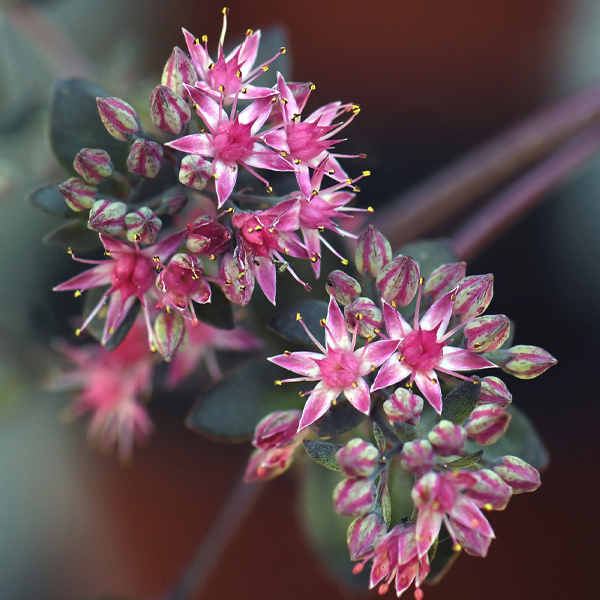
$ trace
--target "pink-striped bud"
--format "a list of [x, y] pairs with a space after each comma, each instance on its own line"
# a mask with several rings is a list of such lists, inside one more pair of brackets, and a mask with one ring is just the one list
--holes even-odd
[[394, 307], [399, 306], [406, 306], [412, 301], [418, 289], [420, 276], [418, 263], [408, 256], [400, 255], [394, 259], [382, 268], [377, 276], [376, 282], [376, 286], [382, 297], [386, 302]]
[[99, 233], [103, 233], [112, 236], [117, 235], [123, 231], [125, 227], [125, 216], [127, 208], [125, 204], [121, 202], [114, 202], [106, 200], [99, 200], [94, 203], [89, 213], [88, 228]]
[[340, 470], [345, 477], [367, 477], [373, 473], [379, 459], [379, 452], [375, 446], [359, 438], [354, 438], [336, 453], [336, 456]]
[[293, 461], [293, 454], [297, 446], [294, 444], [280, 448], [276, 448], [267, 450], [257, 449], [252, 453], [245, 471], [243, 479], [246, 483], [270, 480], [280, 475], [290, 467]]
[[111, 176], [113, 172], [113, 166], [109, 155], [106, 151], [99, 149], [94, 149], [84, 148], [77, 153], [73, 165], [78, 174], [90, 185], [98, 185], [102, 180]]
[[520, 379], [531, 379], [537, 377], [556, 364], [557, 360], [545, 350], [535, 346], [519, 345], [508, 349], [505, 356], [498, 362], [494, 361], [507, 373], [511, 374]]
[[475, 353], [479, 353], [499, 349], [508, 338], [510, 333], [510, 320], [505, 315], [485, 315], [487, 316], [478, 317], [468, 322], [464, 329], [464, 343], [467, 349]]
[[371, 555], [376, 544], [379, 540], [387, 531], [386, 525], [378, 514], [370, 512], [367, 516], [356, 518], [351, 524], [347, 533], [347, 543], [351, 561], [363, 560]]
[[419, 422], [424, 403], [421, 397], [404, 388], [397, 388], [389, 399], [384, 402], [383, 407], [386, 414], [391, 423], [406, 423], [416, 426]]
[[301, 412], [298, 410], [284, 410], [274, 412], [266, 416], [256, 426], [254, 438], [252, 444], [256, 447], [265, 450], [282, 447], [294, 442], [298, 432], [298, 427], [301, 417]]
[[418, 440], [404, 443], [402, 451], [400, 464], [403, 468], [419, 477], [430, 471], [436, 460], [436, 455], [430, 442], [426, 440]]
[[138, 117], [134, 109], [127, 103], [115, 97], [105, 98], [98, 97], [96, 100], [100, 116], [103, 123], [109, 134], [118, 140], [123, 141], [127, 140], [141, 129]]
[[381, 311], [371, 299], [363, 297], [358, 297], [344, 309], [344, 316], [347, 329], [352, 333], [356, 330], [359, 335], [368, 339], [374, 338], [380, 331], [383, 324], [383, 316]]
[[467, 322], [482, 314], [488, 306], [491, 301], [493, 294], [493, 274], [466, 277], [460, 282], [455, 297], [452, 314], [457, 317], [461, 323]]
[[167, 62], [164, 67], [161, 80], [161, 84], [165, 86], [182, 98], [186, 98], [186, 92], [184, 84], [193, 85], [197, 82], [197, 74], [191, 61], [187, 54], [178, 47], [175, 47]]
[[179, 349], [183, 346], [187, 333], [183, 316], [177, 312], [168, 312], [160, 312], [154, 323], [154, 343], [157, 349], [166, 362], [170, 362], [173, 357]]
[[506, 408], [512, 401], [512, 395], [509, 391], [504, 382], [497, 378], [492, 376], [481, 379], [481, 389], [479, 401], [479, 405], [488, 404], [496, 405], [501, 408]]
[[475, 483], [469, 486], [464, 492], [467, 497], [474, 501], [476, 505], [487, 510], [504, 510], [509, 502], [513, 492], [510, 486], [505, 483], [501, 477], [493, 471], [488, 469], [484, 469], [471, 473], [476, 479]]
[[361, 292], [361, 287], [358, 281], [340, 270], [334, 270], [329, 274], [325, 285], [328, 293], [335, 298], [337, 302], [343, 306], [349, 305]]
[[203, 215], [187, 226], [189, 232], [187, 237], [186, 246], [189, 251], [194, 253], [208, 256], [212, 259], [228, 250], [231, 243], [231, 231], [207, 215]]
[[458, 262], [443, 265], [434, 270], [429, 277], [423, 289], [423, 295], [431, 297], [432, 303], [456, 287], [460, 281], [464, 278], [466, 270], [466, 262]]
[[386, 237], [370, 224], [358, 238], [355, 257], [355, 261], [356, 267], [359, 273], [364, 274], [368, 272], [373, 278], [377, 277], [380, 270], [391, 260], [392, 256], [391, 246]]
[[492, 470], [505, 482], [512, 488], [513, 494], [517, 494], [535, 491], [541, 484], [540, 474], [536, 469], [518, 457], [512, 456], [504, 456], [493, 463]]
[[466, 430], [462, 427], [447, 420], [441, 420], [429, 433], [427, 437], [438, 456], [447, 457], [458, 455], [462, 452], [467, 435]]
[[187, 206], [188, 199], [187, 195], [179, 191], [170, 191], [162, 197], [160, 206], [158, 210], [159, 214], [175, 215], [182, 211]]
[[74, 211], [79, 212], [83, 210], [89, 209], [94, 205], [97, 188], [86, 183], [83, 179], [77, 177], [73, 177], [58, 185], [59, 190], [69, 207]]
[[153, 244], [156, 238], [158, 232], [162, 226], [161, 220], [154, 214], [152, 210], [145, 206], [134, 212], [127, 214], [124, 221], [128, 241], [147, 244]]
[[476, 442], [480, 445], [486, 446], [494, 443], [502, 437], [508, 428], [512, 417], [506, 410], [495, 405], [488, 404], [477, 406], [473, 411], [464, 426], [467, 432], [468, 437]]
[[160, 85], [153, 90], [150, 99], [150, 112], [153, 123], [158, 130], [164, 132], [168, 132], [174, 135], [179, 135], [191, 119], [191, 112], [189, 107], [182, 97], [177, 94], [167, 87]]
[[213, 170], [211, 162], [197, 155], [189, 154], [182, 159], [179, 174], [179, 181], [183, 184], [198, 190], [203, 190], [207, 185], [213, 175]]
[[356, 517], [365, 515], [371, 511], [375, 503], [376, 494], [376, 490], [375, 486], [371, 480], [367, 478], [358, 478], [354, 479], [343, 479], [335, 488], [333, 494], [333, 499], [334, 509], [337, 514]]
[[222, 282], [222, 289], [226, 297], [232, 302], [245, 307], [251, 299], [255, 284], [255, 279], [244, 252], [238, 251], [239, 245], [233, 253], [224, 254], [220, 267], [220, 278]]
[[141, 138], [137, 138], [132, 146], [127, 161], [127, 167], [130, 172], [148, 178], [155, 178], [159, 172], [163, 156], [163, 149], [160, 144]]

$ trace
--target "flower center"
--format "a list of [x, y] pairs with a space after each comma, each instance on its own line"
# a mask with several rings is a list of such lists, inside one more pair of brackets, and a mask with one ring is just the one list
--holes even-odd
[[213, 141], [215, 155], [226, 161], [237, 162], [246, 158], [252, 151], [254, 145], [254, 141], [251, 135], [251, 127], [248, 125], [243, 125], [235, 121], [225, 121], [220, 124]]
[[328, 353], [327, 357], [318, 361], [322, 377], [328, 387], [338, 389], [342, 389], [351, 386], [358, 379], [359, 364], [353, 353], [338, 349], [331, 349]]
[[427, 371], [433, 369], [438, 365], [443, 354], [443, 350], [444, 344], [437, 341], [437, 329], [429, 331], [420, 329], [410, 333], [406, 336], [398, 348], [400, 355], [404, 357], [404, 360], [407, 365], [418, 371]]

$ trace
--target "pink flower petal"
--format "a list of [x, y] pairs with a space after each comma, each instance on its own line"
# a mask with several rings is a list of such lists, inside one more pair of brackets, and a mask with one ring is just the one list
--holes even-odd
[[319, 365], [314, 360], [322, 360], [325, 356], [319, 353], [302, 351], [300, 352], [294, 352], [288, 355], [284, 354], [270, 357], [267, 360], [284, 368], [300, 375], [307, 377], [311, 377], [318, 378], [320, 373]]
[[445, 332], [452, 313], [452, 307], [453, 303], [452, 298], [452, 292], [449, 292], [437, 300], [422, 317], [419, 324], [422, 329], [429, 330], [434, 330], [439, 324], [438, 337]]
[[443, 348], [443, 356], [438, 366], [442, 369], [454, 371], [468, 371], [495, 367], [497, 366], [484, 358], [465, 349], [460, 349], [453, 347], [447, 346]]
[[446, 526], [454, 542], [460, 544], [463, 549], [469, 554], [475, 556], [486, 557], [492, 538], [481, 534], [477, 531], [463, 525], [457, 521], [450, 519], [446, 519]]
[[326, 321], [326, 344], [327, 348], [331, 348], [351, 350], [351, 341], [350, 336], [346, 328], [344, 317], [333, 296], [329, 303], [328, 313]]
[[[306, 228], [302, 228], [304, 243], [308, 250], [310, 256], [318, 257], [321, 252], [321, 244], [318, 230]], [[316, 279], [320, 277], [321, 260], [317, 258], [317, 260], [311, 263]]]
[[341, 390], [329, 388], [321, 381], [314, 389], [307, 400], [298, 429], [299, 431], [313, 423], [327, 411], [333, 402], [341, 392]]
[[109, 306], [103, 334], [102, 343], [105, 344], [122, 322], [133, 305], [136, 299], [136, 296], [132, 295], [124, 299], [120, 289], [110, 296]]
[[199, 75], [204, 79], [206, 79], [208, 75], [208, 66], [212, 61], [202, 45], [193, 43], [196, 38], [189, 32], [185, 29], [182, 29], [193, 65]]
[[390, 338], [396, 340], [402, 340], [407, 334], [412, 332], [412, 328], [399, 312], [389, 304], [382, 300], [383, 314], [387, 332]]
[[295, 167], [274, 151], [258, 143], [255, 143], [251, 154], [243, 160], [244, 163], [256, 168], [262, 168], [277, 171], [296, 171]]
[[254, 273], [258, 283], [261, 288], [270, 302], [275, 305], [276, 287], [276, 267], [268, 257], [255, 257], [253, 263], [259, 262], [258, 266], [254, 265]]
[[375, 380], [371, 388], [371, 392], [399, 382], [411, 375], [412, 369], [404, 363], [398, 360], [398, 353], [393, 353], [383, 364], [377, 375]]
[[415, 376], [415, 381], [418, 387], [428, 401], [437, 413], [441, 415], [442, 405], [442, 398], [440, 385], [434, 370], [424, 372], [418, 371]]
[[493, 530], [483, 513], [476, 507], [474, 503], [462, 494], [457, 494], [456, 499], [452, 508], [448, 513], [450, 518], [462, 524], [468, 528], [478, 532], [483, 535], [489, 537], [495, 537]]
[[289, 155], [290, 151], [287, 141], [287, 136], [283, 128], [278, 130], [270, 131], [266, 132], [262, 135], [262, 139], [270, 146], [280, 152], [285, 152]]
[[428, 551], [437, 537], [443, 520], [443, 513], [426, 506], [420, 509], [418, 514], [416, 530], [417, 549], [419, 557], [422, 558]]
[[239, 123], [244, 124], [252, 124], [251, 130], [251, 134], [254, 135], [260, 130], [268, 118], [272, 109], [273, 104], [271, 100], [275, 92], [271, 91], [271, 96], [266, 96], [256, 100], [243, 110], [238, 116]]
[[54, 287], [52, 291], [86, 290], [92, 288], [110, 284], [111, 282], [111, 274], [116, 264], [114, 260], [107, 260], [105, 263], [92, 268]]
[[239, 61], [240, 69], [242, 73], [242, 79], [245, 79], [252, 70], [256, 59], [261, 37], [261, 31], [257, 30], [250, 36], [246, 38], [242, 44], [234, 49], [226, 59], [227, 63], [233, 58], [239, 49], [240, 51], [237, 60]]
[[285, 120], [290, 121], [297, 114], [301, 112], [297, 104], [296, 99], [282, 76], [279, 72], [277, 75], [277, 86], [281, 100], [285, 105], [282, 109], [283, 113], [286, 117]]
[[165, 262], [174, 254], [178, 247], [183, 241], [187, 234], [187, 228], [170, 236], [159, 242], [145, 248], [139, 254], [150, 257], [158, 256], [161, 262]]
[[358, 410], [363, 413], [368, 415], [370, 411], [370, 394], [367, 382], [361, 377], [356, 382], [357, 386], [355, 387], [350, 386], [344, 389], [344, 394], [347, 400]]
[[384, 340], [371, 343], [365, 348], [360, 348], [355, 351], [354, 355], [360, 363], [359, 371], [359, 375], [363, 376], [371, 372], [374, 368], [378, 367], [390, 357], [395, 351], [398, 345], [398, 340]]
[[237, 179], [238, 167], [236, 162], [226, 162], [220, 159], [216, 159], [213, 163], [213, 169], [216, 179], [216, 188], [218, 199], [218, 207], [221, 208], [231, 194], [235, 185]]
[[331, 124], [337, 113], [341, 104], [340, 100], [321, 107], [306, 117], [305, 122], [318, 122], [322, 126], [327, 126]]
[[187, 153], [199, 155], [206, 157], [212, 157], [215, 155], [213, 147], [213, 139], [211, 134], [200, 133], [182, 137], [164, 145]]
[[297, 171], [296, 176], [298, 185], [303, 195], [307, 198], [311, 198], [311, 182], [309, 170], [306, 164], [302, 164], [297, 165], [295, 170]]
[[228, 120], [228, 116], [224, 109], [220, 107], [219, 102], [213, 99], [202, 90], [198, 84], [195, 86], [184, 84], [187, 91], [191, 99], [195, 106], [197, 113], [205, 123], [210, 132], [214, 134], [221, 122]]

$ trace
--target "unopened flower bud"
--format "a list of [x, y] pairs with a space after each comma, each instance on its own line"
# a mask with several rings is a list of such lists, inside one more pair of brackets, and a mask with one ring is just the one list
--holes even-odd
[[531, 379], [537, 377], [556, 364], [557, 360], [545, 350], [535, 346], [519, 345], [508, 349], [505, 358], [499, 362], [494, 361], [507, 373], [511, 374], [520, 379]]
[[401, 466], [406, 470], [420, 477], [430, 471], [436, 460], [436, 455], [430, 442], [426, 440], [418, 440], [404, 443], [401, 456]]
[[511, 414], [504, 409], [494, 405], [487, 404], [478, 406], [473, 411], [471, 415], [465, 424], [468, 437], [474, 440], [480, 445], [486, 446], [494, 443], [502, 437], [508, 428], [511, 420]]
[[246, 483], [270, 480], [280, 475], [290, 467], [293, 461], [293, 454], [297, 446], [294, 444], [279, 448], [274, 448], [269, 450], [257, 449], [252, 453], [245, 471], [243, 479]]
[[197, 190], [203, 190], [207, 185], [213, 175], [213, 170], [211, 162], [198, 155], [189, 154], [182, 159], [179, 174], [179, 181], [183, 184], [191, 187]]
[[466, 440], [467, 434], [464, 428], [447, 420], [442, 420], [430, 431], [427, 437], [435, 451], [439, 456], [446, 457], [454, 456], [460, 454]]
[[430, 297], [433, 302], [437, 300], [445, 294], [455, 288], [465, 275], [466, 267], [466, 262], [458, 262], [443, 265], [434, 270], [429, 277], [423, 289], [423, 294]]
[[167, 62], [164, 67], [161, 80], [161, 84], [165, 86], [184, 99], [186, 92], [183, 84], [195, 85], [197, 78], [197, 74], [191, 61], [185, 52], [178, 47], [175, 47]]
[[458, 287], [453, 305], [452, 314], [458, 318], [461, 323], [467, 322], [482, 314], [488, 306], [491, 301], [493, 294], [493, 274], [488, 274], [463, 278]]
[[158, 232], [162, 226], [161, 220], [154, 214], [152, 210], [145, 206], [134, 212], [130, 213], [125, 216], [125, 227], [128, 240], [132, 242], [138, 242], [146, 244], [153, 244], [156, 238]]
[[173, 357], [184, 343], [186, 336], [185, 320], [181, 314], [177, 312], [172, 312], [168, 313], [163, 311], [159, 313], [154, 324], [154, 342], [158, 350], [166, 362], [170, 362]]
[[58, 186], [59, 191], [60, 191], [69, 207], [76, 212], [91, 208], [95, 202], [95, 198], [97, 187], [89, 185], [82, 179], [77, 177], [72, 177], [67, 180]]
[[336, 453], [336, 456], [340, 470], [345, 477], [367, 477], [373, 473], [379, 459], [379, 453], [376, 447], [369, 443], [359, 438], [354, 438]]
[[118, 140], [123, 141], [127, 140], [141, 129], [138, 117], [134, 109], [127, 103], [115, 97], [105, 98], [98, 97], [96, 100], [101, 119], [109, 134]]
[[235, 252], [224, 255], [220, 267], [220, 275], [222, 289], [226, 297], [232, 302], [242, 306], [246, 306], [250, 300], [255, 286], [255, 279], [246, 257], [243, 252], [238, 251], [239, 245]]
[[468, 322], [464, 329], [464, 342], [465, 347], [473, 352], [477, 353], [496, 350], [508, 339], [510, 332], [510, 320], [505, 315], [485, 315], [487, 316], [478, 317]]
[[471, 485], [465, 490], [464, 494], [479, 506], [488, 510], [504, 510], [509, 502], [513, 492], [510, 486], [492, 470], [486, 469], [482, 469], [471, 474], [477, 479], [475, 483]]
[[364, 274], [367, 272], [374, 278], [378, 276], [379, 271], [392, 259], [392, 252], [390, 242], [375, 228], [370, 224], [358, 238], [357, 243], [355, 259], [356, 267], [359, 273]]
[[343, 306], [346, 306], [352, 302], [356, 296], [359, 296], [361, 292], [361, 287], [358, 281], [340, 270], [333, 270], [328, 276], [325, 286], [328, 293], [335, 298], [337, 302]]
[[284, 410], [271, 413], [262, 419], [256, 426], [254, 438], [252, 443], [255, 447], [266, 450], [285, 446], [294, 441], [298, 431], [298, 427], [301, 417], [301, 412], [298, 410]]
[[399, 423], [407, 423], [415, 426], [418, 425], [424, 403], [421, 397], [404, 388], [398, 388], [383, 405], [384, 410], [389, 419], [392, 424]]
[[490, 376], [481, 379], [481, 391], [479, 400], [479, 404], [492, 404], [505, 409], [512, 401], [512, 395], [502, 380], [496, 377]]
[[170, 191], [163, 196], [161, 200], [160, 206], [157, 210], [157, 214], [175, 215], [182, 211], [187, 206], [188, 199], [187, 195], [179, 191]]
[[335, 488], [333, 494], [333, 502], [335, 512], [340, 515], [351, 516], [362, 516], [370, 512], [375, 504], [376, 492], [375, 486], [371, 480], [367, 478], [356, 478], [354, 479], [343, 479]]
[[194, 253], [208, 256], [212, 259], [228, 250], [231, 243], [231, 233], [230, 229], [217, 222], [211, 217], [207, 215], [202, 215], [192, 223], [187, 225], [188, 231], [186, 246], [189, 251]]
[[347, 533], [347, 542], [351, 561], [357, 561], [366, 558], [372, 554], [372, 551], [379, 539], [386, 533], [387, 529], [385, 524], [379, 515], [375, 513], [369, 513], [368, 515], [355, 519], [351, 524]]
[[113, 172], [113, 166], [109, 155], [106, 151], [99, 149], [94, 149], [84, 148], [77, 153], [73, 164], [74, 168], [89, 185], [98, 185], [102, 180], [111, 176]]
[[148, 178], [155, 178], [159, 172], [163, 156], [163, 149], [160, 144], [141, 138], [137, 138], [132, 146], [127, 161], [127, 167], [130, 172]]
[[512, 488], [513, 494], [517, 494], [535, 491], [541, 484], [540, 474], [536, 469], [518, 457], [512, 456], [504, 456], [495, 461], [492, 466], [492, 470], [508, 484]]
[[183, 98], [164, 85], [159, 85], [153, 90], [150, 100], [150, 112], [153, 123], [158, 130], [164, 132], [168, 132], [174, 135], [179, 135], [190, 120], [191, 116], [190, 108]]
[[347, 329], [352, 333], [356, 330], [359, 335], [368, 339], [371, 339], [379, 333], [383, 324], [383, 316], [381, 311], [371, 299], [363, 297], [358, 297], [352, 303], [345, 307], [344, 312], [345, 321]]
[[127, 208], [124, 203], [105, 200], [99, 200], [94, 203], [89, 213], [88, 228], [99, 233], [103, 233], [112, 236], [117, 235], [123, 231], [125, 227], [125, 216]]
[[377, 276], [376, 282], [376, 286], [382, 297], [386, 302], [394, 307], [399, 306], [406, 306], [412, 301], [418, 289], [420, 276], [418, 263], [408, 256], [400, 255], [395, 258], [382, 268]]

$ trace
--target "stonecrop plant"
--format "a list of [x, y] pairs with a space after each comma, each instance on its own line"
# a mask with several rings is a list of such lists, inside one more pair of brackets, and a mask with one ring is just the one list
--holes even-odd
[[[290, 81], [280, 71], [271, 87], [260, 83], [286, 49], [259, 60], [261, 32], [249, 30], [241, 44], [226, 52], [227, 8], [213, 60], [207, 36], [198, 38], [184, 29], [187, 52], [175, 47], [149, 100], [149, 118], [140, 118], [133, 106], [79, 79], [58, 82], [52, 110], [52, 144], [57, 157], [73, 174], [65, 182], [36, 190], [30, 197], [35, 206], [68, 220], [46, 240], [62, 247], [86, 269], [53, 289], [85, 296], [76, 332], [85, 343], [55, 342], [64, 364], [53, 382], [54, 389], [72, 390], [71, 417], [90, 414], [89, 437], [103, 449], [116, 448], [121, 459], [130, 461], [136, 444], [145, 442], [154, 429], [148, 405], [158, 365], [166, 360], [168, 367], [159, 371], [164, 388], [175, 389], [200, 367], [209, 377], [188, 417], [188, 425], [199, 432], [227, 441], [254, 440], [244, 477], [248, 485], [277, 477], [303, 456], [308, 477], [328, 484], [330, 501], [312, 508], [325, 514], [334, 509], [347, 533], [347, 559], [357, 577], [369, 565], [367, 585], [383, 594], [393, 587], [398, 597], [414, 583], [414, 598], [423, 598], [422, 583], [437, 580], [461, 552], [484, 558], [495, 534], [484, 512], [505, 509], [512, 495], [537, 490], [546, 456], [530, 423], [512, 404], [512, 396], [499, 373], [530, 380], [557, 363], [547, 351], [531, 345], [514, 345], [510, 318], [485, 313], [493, 297], [493, 275], [467, 275], [467, 267], [441, 242], [422, 242], [394, 252], [388, 239], [367, 221], [373, 209], [357, 207], [358, 181], [371, 174], [358, 166], [364, 154], [339, 154], [340, 134], [360, 112], [356, 104], [335, 102], [307, 111], [314, 84]], [[238, 361], [227, 355], [226, 368], [220, 365], [220, 351], [240, 352]], [[279, 286], [285, 301], [273, 311]], [[314, 475], [322, 467], [334, 478]]]

